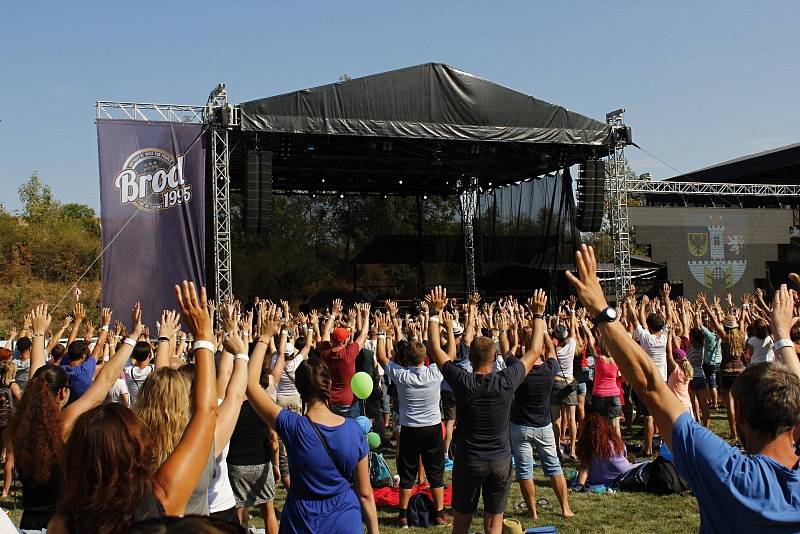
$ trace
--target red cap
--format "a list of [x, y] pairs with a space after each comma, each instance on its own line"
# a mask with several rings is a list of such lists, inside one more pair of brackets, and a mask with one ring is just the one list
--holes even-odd
[[350, 333], [348, 329], [342, 327], [338, 327], [333, 330], [332, 334], [332, 338], [334, 342], [340, 344], [347, 340], [350, 335]]

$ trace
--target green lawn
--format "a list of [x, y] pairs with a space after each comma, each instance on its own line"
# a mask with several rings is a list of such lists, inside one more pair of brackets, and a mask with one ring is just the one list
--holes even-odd
[[[668, 496], [657, 496], [621, 493], [597, 495], [586, 493], [570, 493], [570, 504], [576, 516], [567, 520], [561, 518], [558, 503], [548, 481], [537, 467], [537, 497], [546, 497], [552, 505], [549, 509], [539, 509], [539, 520], [532, 520], [525, 514], [514, 512], [514, 505], [523, 501], [516, 482], [509, 495], [507, 517], [512, 517], [520, 521], [525, 528], [555, 524], [561, 533], [625, 533], [636, 532], [652, 534], [676, 534], [697, 532], [699, 525], [699, 516], [696, 500], [692, 497]], [[449, 531], [449, 529], [413, 529], [401, 530], [395, 526], [396, 509], [380, 509], [379, 516], [381, 531], [391, 533], [431, 532], [437, 530]], [[727, 436], [727, 424], [724, 411], [712, 412], [712, 429], [723, 436]], [[7, 511], [16, 524], [19, 520], [20, 500], [10, 499], [0, 500], [0, 506]], [[276, 496], [276, 509], [281, 510], [286, 493], [279, 485]], [[624, 435], [626, 442], [639, 441], [642, 429], [635, 427], [632, 435]], [[482, 521], [479, 510], [472, 524], [472, 531], [482, 532]], [[394, 472], [394, 451], [385, 450], [384, 454]], [[263, 529], [263, 521], [259, 513], [254, 510], [254, 525]], [[568, 462], [563, 466], [565, 471], [578, 469], [576, 462]], [[446, 483], [450, 482], [450, 472], [446, 472]]]

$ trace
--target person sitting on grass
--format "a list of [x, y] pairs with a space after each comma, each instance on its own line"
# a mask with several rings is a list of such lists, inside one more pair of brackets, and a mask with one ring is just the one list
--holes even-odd
[[800, 363], [789, 338], [793, 319], [794, 300], [784, 284], [776, 293], [771, 312], [778, 350], [785, 366], [768, 363], [750, 365], [735, 381], [732, 392], [736, 409], [736, 420], [745, 449], [741, 451], [696, 422], [666, 385], [662, 374], [650, 357], [627, 333], [609, 307], [596, 273], [597, 265], [593, 248], [584, 245], [576, 253], [578, 276], [568, 272], [566, 276], [576, 289], [583, 304], [593, 316], [599, 331], [621, 371], [651, 413], [673, 455], [673, 461], [678, 474], [687, 480], [697, 499], [701, 518], [700, 532], [797, 532], [800, 524], [800, 475], [796, 443], [800, 430]]
[[611, 485], [629, 471], [633, 466], [627, 459], [627, 453], [624, 443], [621, 438], [614, 430], [605, 417], [596, 412], [589, 415], [583, 423], [578, 438], [577, 451], [579, 462], [578, 485]]

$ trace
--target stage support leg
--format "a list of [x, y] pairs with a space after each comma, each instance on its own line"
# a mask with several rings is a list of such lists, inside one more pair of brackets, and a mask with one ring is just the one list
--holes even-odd
[[215, 285], [217, 302], [232, 295], [230, 212], [230, 192], [229, 155], [229, 133], [227, 129], [214, 128], [211, 132], [212, 143], [212, 155], [213, 167], [212, 171], [214, 247]]
[[[616, 144], [611, 150], [609, 162], [611, 167], [606, 189], [610, 203], [610, 217], [612, 238], [614, 246], [614, 293], [619, 306], [631, 283], [630, 240], [628, 214], [628, 191], [625, 170], [624, 142]], [[613, 126], [620, 126], [624, 125], [623, 117], [621, 113], [609, 119], [609, 123]]]
[[468, 188], [461, 193], [459, 198], [460, 202], [460, 211], [464, 241], [464, 264], [465, 286], [466, 294], [470, 296], [476, 289], [475, 249], [474, 244], [474, 224], [477, 208], [478, 193], [473, 179]]
[[417, 292], [419, 298], [423, 298], [425, 290], [425, 277], [423, 261], [422, 238], [422, 207], [420, 195], [416, 195], [417, 224]]

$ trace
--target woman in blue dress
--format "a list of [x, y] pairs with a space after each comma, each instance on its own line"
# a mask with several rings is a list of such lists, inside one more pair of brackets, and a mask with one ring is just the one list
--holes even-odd
[[[254, 351], [249, 363], [247, 396], [256, 412], [276, 431], [286, 446], [292, 483], [282, 512], [279, 533], [310, 533], [349, 534], [363, 531], [362, 516], [369, 534], [378, 533], [377, 513], [370, 483], [368, 461], [368, 447], [364, 433], [353, 419], [346, 419], [331, 412], [328, 407], [330, 375], [326, 364], [322, 360], [303, 361], [295, 372], [295, 384], [305, 407], [305, 415], [296, 414], [277, 405], [259, 384], [263, 361], [263, 351]], [[278, 330], [273, 311], [263, 327], [259, 341], [267, 342]]]

